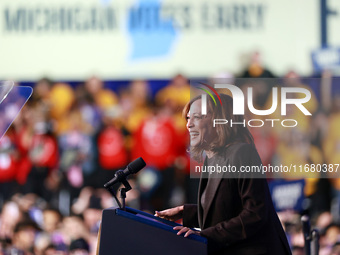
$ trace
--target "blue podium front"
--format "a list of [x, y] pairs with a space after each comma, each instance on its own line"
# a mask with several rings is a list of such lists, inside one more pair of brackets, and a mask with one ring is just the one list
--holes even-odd
[[189, 255], [187, 254], [203, 255], [207, 255], [207, 240], [203, 237], [195, 235], [191, 235], [187, 238], [177, 235], [177, 231], [173, 230], [173, 226], [178, 226], [179, 224], [159, 218], [147, 213], [127, 207], [125, 212], [118, 208], [111, 208], [103, 210], [102, 219], [102, 223], [100, 236], [99, 251], [99, 255], [157, 255]]

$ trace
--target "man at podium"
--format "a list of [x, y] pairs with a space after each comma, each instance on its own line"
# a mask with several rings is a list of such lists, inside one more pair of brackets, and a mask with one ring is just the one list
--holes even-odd
[[[187, 120], [187, 128], [190, 134], [190, 153], [194, 160], [203, 161], [203, 155], [206, 154], [202, 169], [210, 169], [227, 166], [236, 172], [211, 172], [202, 170], [198, 194], [198, 205], [184, 205], [162, 211], [156, 212], [156, 216], [173, 221], [183, 218], [183, 225], [173, 228], [186, 237], [193, 234], [200, 235], [208, 239], [208, 248], [209, 254], [241, 255], [262, 255], [266, 254], [279, 255], [291, 254], [288, 242], [273, 205], [265, 176], [252, 175], [239, 171], [244, 166], [262, 166], [261, 160], [254, 145], [253, 138], [246, 126], [240, 125], [219, 125], [213, 126], [213, 119], [226, 119], [236, 123], [242, 123], [244, 117], [240, 115], [233, 115], [233, 100], [229, 95], [219, 94], [221, 105], [215, 105], [211, 97], [206, 97], [206, 114], [202, 115], [202, 97], [196, 97], [185, 106], [183, 113]], [[189, 229], [198, 227], [200, 231]]]

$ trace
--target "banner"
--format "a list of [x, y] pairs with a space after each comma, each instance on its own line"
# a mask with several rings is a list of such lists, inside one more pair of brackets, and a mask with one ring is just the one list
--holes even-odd
[[253, 51], [260, 51], [265, 65], [270, 67], [274, 73], [281, 74], [293, 68], [302, 74], [310, 74], [312, 70], [310, 52], [319, 47], [319, 17], [318, 2], [305, 0], [292, 3], [288, 1], [248, 0], [239, 1], [233, 0], [224, 1], [188, 0], [184, 1], [176, 0], [91, 0], [87, 1], [63, 0], [2, 0], [0, 4], [0, 53], [2, 57], [0, 75], [4, 79], [35, 80], [47, 75], [53, 79], [83, 79], [95, 74], [107, 79], [158, 78], [170, 78], [179, 72], [191, 77], [200, 77], [209, 76], [222, 71], [236, 73], [244, 69]]
[[269, 186], [272, 197], [273, 203], [276, 211], [291, 210], [298, 212], [302, 211], [303, 207], [304, 195], [304, 191], [303, 191], [305, 184], [305, 180], [299, 180], [295, 181], [273, 181], [269, 183]]

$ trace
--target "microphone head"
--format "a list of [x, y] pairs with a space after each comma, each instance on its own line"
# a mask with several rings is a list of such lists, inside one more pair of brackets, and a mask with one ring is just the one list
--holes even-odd
[[308, 215], [304, 215], [301, 217], [301, 221], [305, 223], [309, 222], [309, 218]]
[[129, 164], [128, 165], [127, 167], [130, 173], [133, 174], [137, 173], [139, 171], [146, 166], [146, 164], [144, 160], [140, 157], [138, 158]]
[[302, 227], [303, 233], [305, 238], [308, 238], [310, 235], [310, 223], [308, 215], [304, 215], [301, 217]]

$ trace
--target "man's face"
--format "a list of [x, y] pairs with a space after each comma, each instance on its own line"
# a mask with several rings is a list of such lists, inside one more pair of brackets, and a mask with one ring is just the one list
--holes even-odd
[[15, 246], [16, 246], [20, 249], [27, 251], [31, 249], [34, 243], [35, 235], [35, 229], [32, 227], [27, 227], [17, 232], [14, 236], [14, 240]]
[[58, 226], [59, 222], [59, 216], [56, 212], [52, 211], [45, 211], [43, 214], [44, 227], [45, 231], [50, 232], [52, 232], [56, 230]]

